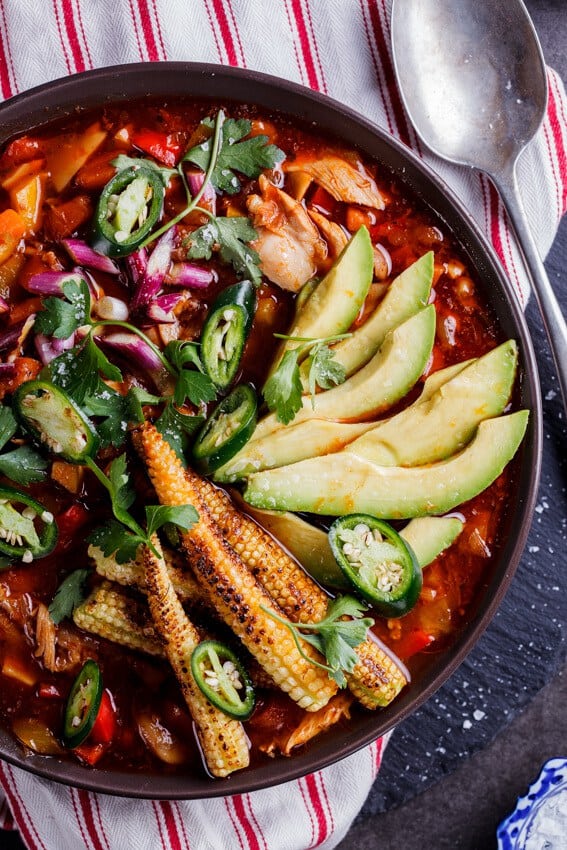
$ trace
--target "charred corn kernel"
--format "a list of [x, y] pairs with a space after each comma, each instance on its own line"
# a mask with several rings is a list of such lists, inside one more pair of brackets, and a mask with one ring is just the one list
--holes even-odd
[[90, 595], [73, 613], [73, 620], [78, 627], [121, 645], [155, 656], [164, 656], [164, 651], [162, 643], [154, 629], [148, 609], [143, 600], [135, 599], [122, 590], [115, 590], [108, 581], [93, 591]]
[[[324, 706], [337, 690], [336, 683], [322, 670], [302, 657], [288, 629], [269, 615], [264, 609], [280, 612], [273, 600], [255, 579], [237, 554], [223, 538], [196, 486], [194, 475], [187, 476], [175, 452], [150, 423], [145, 423], [139, 430], [139, 443], [160, 503], [168, 505], [192, 504], [199, 513], [199, 519], [189, 531], [181, 533], [182, 541], [198, 580], [207, 588], [219, 616], [233, 631], [280, 688], [302, 707], [309, 711], [315, 711]], [[309, 644], [303, 643], [302, 650], [307, 656], [320, 661], [321, 657]]]
[[405, 675], [392, 659], [375, 643], [369, 638], [355, 649], [359, 659], [351, 674], [347, 674], [347, 681], [350, 692], [367, 708], [374, 709], [388, 705], [399, 693], [407, 683]]
[[186, 476], [202, 498], [223, 536], [263, 587], [277, 603], [287, 617], [295, 622], [314, 622], [325, 617], [329, 597], [325, 593], [289, 554], [263, 529], [251, 518], [238, 510], [227, 493], [221, 490], [189, 469]]
[[[139, 549], [135, 560], [120, 564], [116, 560], [114, 556], [105, 556], [101, 549], [93, 545], [89, 545], [88, 554], [94, 562], [97, 573], [105, 578], [124, 586], [133, 586], [145, 592], [145, 579], [142, 550]], [[195, 579], [192, 574], [182, 569], [183, 556], [170, 550], [163, 550], [164, 560], [178, 598], [183, 602], [205, 603], [205, 595], [202, 588]]]
[[[166, 654], [178, 681], [188, 708], [193, 718], [204, 758], [210, 772], [217, 777], [224, 777], [249, 765], [249, 750], [247, 738], [241, 723], [227, 716], [209, 702], [196, 683], [191, 670], [191, 654], [200, 641], [199, 634], [185, 613], [175, 591], [164, 557], [158, 558], [148, 547], [144, 547], [142, 555], [148, 603], [156, 631], [163, 640]], [[154, 535], [153, 542], [160, 553], [159, 542]]]

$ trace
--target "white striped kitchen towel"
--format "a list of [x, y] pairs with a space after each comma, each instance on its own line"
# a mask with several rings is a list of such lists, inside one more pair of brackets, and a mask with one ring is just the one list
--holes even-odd
[[[444, 163], [422, 150], [405, 114], [394, 82], [389, 26], [391, 0], [41, 0], [0, 0], [0, 97], [4, 99], [46, 81], [93, 68], [128, 62], [175, 60], [215, 62], [258, 70], [303, 84], [346, 103], [406, 143], [435, 168], [464, 201], [496, 249], [524, 305], [528, 285], [498, 197], [485, 177]], [[384, 742], [380, 741], [324, 771], [272, 789], [221, 799], [187, 802], [125, 800], [67, 788], [38, 778], [5, 764], [0, 764], [0, 826], [18, 829], [29, 850], [223, 850], [230, 848], [245, 850], [331, 850], [344, 836], [378, 773]], [[550, 95], [548, 113], [539, 135], [522, 158], [519, 175], [528, 217], [541, 253], [546, 255], [567, 204], [567, 102], [561, 80], [551, 69], [548, 73]]]

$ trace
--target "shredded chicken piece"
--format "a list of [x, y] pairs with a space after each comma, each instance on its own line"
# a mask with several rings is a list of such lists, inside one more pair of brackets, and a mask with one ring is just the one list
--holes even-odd
[[348, 236], [339, 224], [328, 219], [323, 215], [314, 210], [309, 210], [309, 215], [318, 228], [328, 244], [330, 256], [334, 259], [339, 256], [342, 251], [348, 243]]
[[62, 672], [77, 668], [87, 659], [89, 652], [88, 647], [84, 646], [80, 638], [64, 626], [57, 626], [53, 621], [47, 607], [42, 602], [37, 605], [35, 637], [36, 644], [35, 657], [40, 659], [45, 668], [51, 672]]
[[53, 673], [56, 669], [56, 645], [57, 631], [56, 626], [51, 617], [47, 608], [43, 603], [39, 603], [37, 610], [36, 621], [36, 642], [37, 646], [34, 654], [36, 658], [41, 658], [46, 669]]
[[291, 732], [285, 729], [275, 735], [273, 739], [268, 743], [260, 745], [260, 749], [271, 756], [278, 754], [289, 756], [294, 748], [305, 744], [321, 733], [326, 731], [343, 718], [350, 719], [350, 708], [354, 699], [350, 693], [341, 692], [333, 697], [326, 706], [314, 713], [306, 714]]
[[317, 264], [327, 257], [327, 247], [303, 206], [283, 191], [272, 184], [265, 176], [261, 175], [258, 182], [263, 196], [253, 195], [248, 198], [247, 207], [252, 216], [254, 226], [258, 232], [258, 238], [251, 244], [259, 254], [263, 273], [272, 281], [284, 289], [296, 292], [316, 273]]
[[385, 208], [385, 200], [372, 178], [359, 163], [357, 168], [341, 157], [334, 154], [329, 154], [321, 157], [300, 156], [291, 162], [285, 164], [285, 171], [291, 173], [298, 171], [307, 173], [334, 198], [339, 201], [357, 204], [381, 210]]

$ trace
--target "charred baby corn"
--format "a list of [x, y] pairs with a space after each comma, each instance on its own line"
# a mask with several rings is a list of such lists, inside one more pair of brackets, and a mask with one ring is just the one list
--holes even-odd
[[[106, 556], [99, 547], [91, 544], [88, 550], [88, 554], [94, 562], [97, 573], [103, 577], [124, 586], [135, 587], [142, 591], [146, 591], [145, 574], [142, 549], [138, 550], [136, 559], [119, 565], [114, 555]], [[173, 584], [174, 589], [181, 602], [205, 603], [205, 596], [201, 587], [190, 572], [182, 569], [183, 556], [169, 550], [163, 550], [163, 555], [167, 570]]]
[[[275, 599], [291, 622], [318, 622], [326, 615], [329, 597], [282, 548], [273, 538], [252, 519], [243, 514], [236, 508], [228, 494], [188, 469], [186, 475], [203, 500], [225, 537], [270, 596]], [[369, 638], [356, 648], [360, 661], [347, 677], [348, 688], [364, 706], [370, 709], [387, 706], [407, 683], [405, 676], [402, 671], [377, 643]]]
[[228, 494], [188, 468], [187, 476], [203, 500], [226, 540], [239, 555], [243, 562], [276, 602], [289, 619], [295, 622], [312, 622], [322, 619], [326, 611], [328, 598], [324, 592], [271, 535], [257, 524], [254, 520], [237, 509]]
[[120, 589], [113, 588], [111, 582], [105, 582], [92, 592], [86, 600], [74, 610], [73, 619], [76, 625], [86, 631], [127, 647], [155, 656], [164, 656], [163, 644], [156, 633], [147, 607], [141, 599], [137, 599]]
[[[337, 690], [336, 683], [328, 678], [327, 673], [302, 657], [288, 629], [265, 612], [264, 608], [278, 612], [273, 600], [256, 581], [237, 554], [223, 538], [196, 486], [192, 476], [187, 476], [175, 452], [151, 424], [145, 423], [139, 430], [139, 441], [149, 474], [160, 502], [169, 505], [192, 504], [199, 513], [199, 519], [189, 531], [181, 533], [182, 541], [198, 579], [209, 591], [218, 614], [233, 631], [280, 688], [302, 707], [309, 711], [316, 711], [324, 706]], [[321, 658], [306, 642], [302, 648], [307, 657]]]
[[[148, 602], [155, 628], [164, 643], [165, 651], [179, 684], [186, 703], [193, 718], [204, 757], [210, 772], [217, 777], [224, 777], [249, 765], [249, 750], [247, 738], [241, 723], [229, 717], [210, 703], [197, 685], [191, 670], [191, 654], [200, 641], [199, 634], [185, 613], [176, 593], [163, 557], [158, 558], [148, 547], [144, 547], [143, 556]], [[154, 536], [153, 543], [160, 552], [158, 539]]]

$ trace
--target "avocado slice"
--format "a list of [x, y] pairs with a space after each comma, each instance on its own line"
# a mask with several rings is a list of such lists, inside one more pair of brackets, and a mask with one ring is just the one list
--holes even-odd
[[232, 458], [223, 466], [215, 471], [214, 480], [221, 482], [231, 482], [241, 479], [254, 472], [290, 464], [305, 459], [338, 451], [375, 426], [374, 422], [358, 423], [342, 423], [325, 420], [308, 420], [278, 429], [263, 439], [252, 439]]
[[[367, 228], [362, 226], [349, 241], [331, 268], [299, 308], [288, 335], [292, 337], [311, 338], [325, 338], [346, 332], [354, 321], [367, 295], [373, 276], [373, 248]], [[270, 369], [269, 376], [274, 372], [286, 351], [297, 347], [300, 343], [284, 339], [278, 350]]]
[[[414, 385], [424, 370], [432, 350], [435, 333], [436, 316], [434, 306], [430, 305], [390, 332], [381, 348], [367, 364], [344, 383], [316, 395], [314, 409], [310, 398], [304, 397], [302, 406], [293, 421], [294, 425], [309, 419], [353, 420], [376, 414], [386, 409], [405, 396]], [[254, 440], [265, 437], [282, 427], [275, 414], [271, 414], [259, 422], [254, 433]]]
[[[293, 513], [257, 509], [243, 503], [243, 509], [276, 538], [298, 561], [309, 574], [321, 585], [340, 590], [352, 590], [352, 586], [335, 560], [325, 531], [307, 522]], [[411, 520], [399, 533], [410, 545], [421, 568], [428, 566], [438, 555], [452, 544], [463, 528], [463, 521], [456, 517], [424, 517]]]
[[429, 398], [419, 398], [415, 404], [389, 419], [383, 421], [348, 446], [348, 451], [381, 466], [410, 466], [436, 462], [455, 453], [469, 442], [481, 421], [502, 414], [509, 400], [515, 378], [517, 363], [517, 346], [514, 340], [509, 340], [473, 362], [448, 381], [443, 383]]
[[526, 431], [529, 412], [525, 410], [513, 414], [481, 422], [473, 441], [458, 454], [436, 464], [414, 467], [382, 467], [347, 451], [302, 461], [292, 465], [251, 475], [244, 494], [245, 500], [254, 506], [278, 510], [308, 511], [319, 514], [342, 515], [358, 512], [368, 513], [379, 518], [394, 519], [443, 514], [478, 494], [492, 483], [515, 454]]
[[343, 365], [348, 376], [367, 363], [383, 343], [387, 333], [426, 306], [428, 302], [433, 278], [433, 252], [430, 251], [417, 260], [393, 280], [385, 296], [369, 318], [348, 338], [337, 343], [333, 348], [336, 361]]
[[434, 516], [413, 518], [399, 533], [411, 547], [421, 567], [426, 567], [454, 542], [463, 529], [464, 521], [455, 516], [440, 517]]

